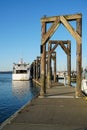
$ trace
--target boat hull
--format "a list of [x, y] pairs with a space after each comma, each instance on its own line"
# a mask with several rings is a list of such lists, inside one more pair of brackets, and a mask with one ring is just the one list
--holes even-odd
[[86, 94], [87, 96], [87, 79], [83, 79], [82, 82], [81, 88], [82, 92]]
[[12, 74], [12, 80], [19, 81], [26, 81], [30, 79], [30, 74]]

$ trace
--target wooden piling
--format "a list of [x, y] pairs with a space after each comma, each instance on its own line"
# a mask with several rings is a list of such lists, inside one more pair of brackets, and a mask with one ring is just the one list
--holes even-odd
[[67, 49], [68, 49], [70, 53], [67, 55], [67, 65], [68, 77], [68, 85], [71, 86], [71, 44], [69, 40], [67, 44]]
[[[76, 92], [76, 96], [78, 97], [82, 96], [81, 89], [81, 83], [82, 77], [81, 79], [82, 75], [81, 77], [82, 73], [82, 40], [77, 40], [77, 53], [76, 51], [77, 55], [76, 53], [77, 57], [76, 65], [77, 73], [77, 79]], [[82, 36], [82, 19], [80, 18], [81, 19], [77, 19], [76, 23], [77, 22], [76, 26], [77, 24], [77, 32], [80, 37]]]
[[[41, 87], [40, 96], [44, 96], [44, 95], [46, 92], [46, 81], [45, 77], [46, 69], [46, 45], [44, 44], [45, 45], [41, 44], [42, 46], [41, 60]], [[44, 36], [46, 32], [46, 25], [43, 21], [42, 26], [42, 41], [44, 38]]]
[[41, 57], [37, 57], [38, 61], [38, 78], [42, 77], [40, 76], [41, 72]]
[[56, 82], [56, 53], [55, 51], [54, 60], [54, 82]]
[[36, 60], [34, 60], [33, 67], [33, 78], [36, 79]]
[[38, 80], [38, 57], [36, 60], [36, 80]]
[[47, 82], [48, 85], [47, 86], [49, 89], [51, 86], [51, 56], [50, 52], [51, 48], [51, 44], [48, 44], [48, 69]]

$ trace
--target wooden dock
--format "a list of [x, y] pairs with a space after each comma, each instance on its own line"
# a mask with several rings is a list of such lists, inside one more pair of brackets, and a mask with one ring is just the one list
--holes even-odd
[[49, 130], [47, 129], [54, 130], [86, 130], [87, 128], [87, 115], [86, 117], [87, 109], [87, 101], [82, 98], [75, 98], [75, 88], [73, 87], [69, 87], [61, 85], [60, 84], [56, 86], [56, 84], [52, 86], [54, 87], [48, 88], [47, 87], [47, 92], [43, 98], [41, 97], [39, 97], [35, 99], [28, 104], [21, 110], [20, 110], [12, 120], [10, 120], [11, 118], [8, 119], [8, 121], [3, 123], [1, 127], [2, 130], [40, 130]]

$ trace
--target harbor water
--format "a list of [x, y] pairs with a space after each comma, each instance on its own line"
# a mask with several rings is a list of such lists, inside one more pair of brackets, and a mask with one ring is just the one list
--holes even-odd
[[39, 89], [35, 84], [34, 85], [32, 81], [12, 81], [12, 73], [0, 73], [0, 124], [8, 118], [23, 106], [28, 102], [32, 100], [36, 95], [39, 91]]

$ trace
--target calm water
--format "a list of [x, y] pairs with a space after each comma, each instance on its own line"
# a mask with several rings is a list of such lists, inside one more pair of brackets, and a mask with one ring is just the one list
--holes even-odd
[[4, 74], [0, 74], [0, 123], [1, 123], [5, 120], [15, 112], [19, 109], [25, 104], [31, 100], [38, 92], [40, 90], [35, 86], [36, 85], [31, 82], [33, 81], [12, 81], [12, 74], [7, 73], [7, 75], [5, 72]]

